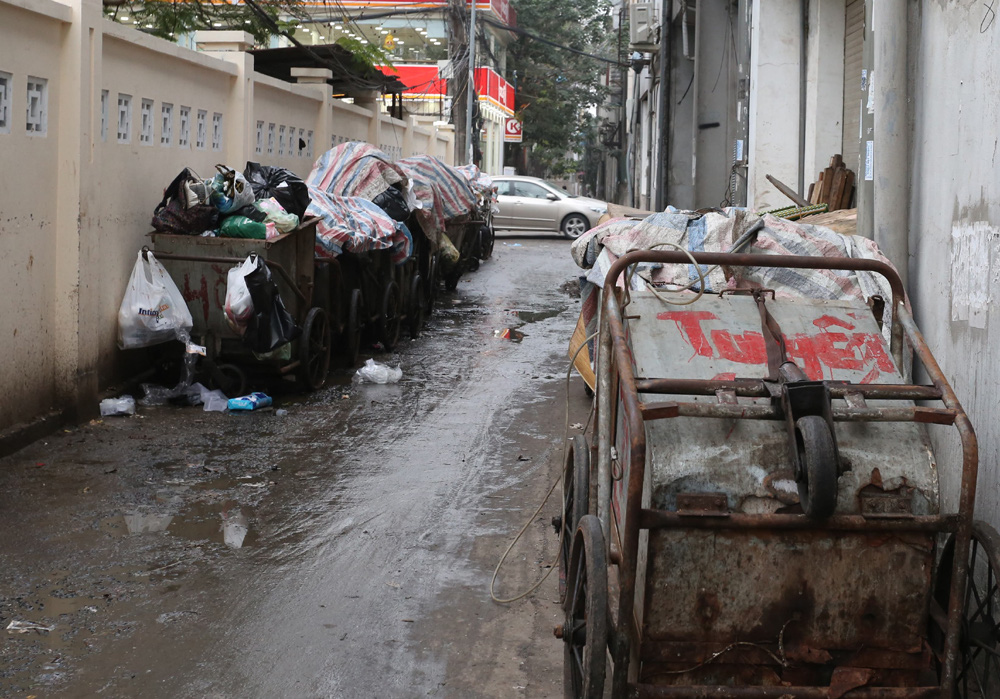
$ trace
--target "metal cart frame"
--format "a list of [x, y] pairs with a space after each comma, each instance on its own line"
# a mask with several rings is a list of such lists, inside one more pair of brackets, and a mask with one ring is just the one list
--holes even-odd
[[[978, 446], [973, 426], [907, 309], [902, 282], [893, 268], [875, 260], [729, 253], [691, 253], [698, 265], [868, 271], [882, 275], [893, 289], [890, 351], [897, 366], [902, 366], [904, 338], [929, 375], [931, 385], [824, 382], [833, 398], [863, 397], [832, 409], [833, 421], [906, 422], [955, 426], [962, 446], [961, 488], [957, 513], [878, 518], [857, 514], [834, 514], [821, 520], [802, 514], [748, 514], [713, 510], [715, 503], [699, 503], [713, 516], [694, 516], [643, 506], [647, 451], [646, 422], [680, 417], [783, 420], [782, 405], [737, 405], [735, 397], [775, 398], [774, 390], [762, 379], [701, 380], [635, 376], [624, 307], [628, 305], [628, 292], [617, 288], [617, 282], [634, 263], [690, 264], [691, 256], [674, 250], [627, 253], [610, 267], [602, 292], [596, 400], [596, 447], [583, 456], [571, 454], [566, 470], [589, 475], [583, 510], [590, 513], [566, 525], [563, 532], [573, 536], [572, 545], [564, 547], [563, 564], [569, 571], [565, 624], [556, 631], [567, 647], [567, 696], [591, 696], [604, 682], [605, 646], [612, 665], [612, 697], [754, 699], [826, 699], [832, 689], [826, 686], [659, 685], [639, 682], [639, 659], [647, 655], [642, 628], [635, 619], [641, 532], [661, 529], [748, 531], [763, 537], [791, 532], [887, 534], [915, 533], [952, 535], [939, 564], [939, 586], [946, 595], [946, 608], [937, 607], [934, 594], [929, 593], [928, 636], [940, 626], [941, 646], [937, 653], [938, 684], [921, 686], [858, 686], [845, 692], [848, 699], [882, 699], [954, 696], [958, 680], [969, 669], [969, 608], [966, 596], [971, 540], [973, 563], [979, 546], [989, 555], [991, 581], [995, 580], [1000, 555], [988, 532], [974, 531], [973, 515], [978, 467]], [[619, 476], [625, 471], [626, 509], [618, 514], [612, 508], [614, 433], [619, 423], [625, 431], [627, 468], [618, 462]], [[640, 394], [719, 396], [717, 403], [675, 401], [644, 402]], [[863, 399], [939, 401], [944, 407], [903, 406], [867, 407]], [[591, 458], [595, 466], [574, 469], [574, 462]], [[988, 596], [997, 593], [992, 581]]]

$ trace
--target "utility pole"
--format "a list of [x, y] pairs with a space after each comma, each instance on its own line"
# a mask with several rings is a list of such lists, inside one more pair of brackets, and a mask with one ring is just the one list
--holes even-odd
[[449, 53], [450, 73], [448, 77], [448, 88], [451, 99], [451, 110], [450, 121], [455, 127], [455, 153], [457, 161], [462, 161], [468, 150], [468, 131], [463, 133], [462, 126], [467, 121], [466, 117], [468, 110], [468, 99], [459, 89], [461, 76], [456, 57], [467, 42], [467, 27], [464, 20], [465, 14], [466, 0], [448, 0], [447, 15], [449, 27]]
[[469, 164], [474, 164], [475, 141], [473, 137], [473, 117], [475, 102], [475, 60], [476, 38], [476, 0], [471, 0], [471, 10], [468, 37], [469, 74], [467, 92], [466, 133], [467, 143], [467, 156]]

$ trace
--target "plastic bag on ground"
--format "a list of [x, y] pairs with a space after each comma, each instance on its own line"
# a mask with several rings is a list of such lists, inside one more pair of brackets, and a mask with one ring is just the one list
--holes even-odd
[[272, 400], [270, 396], [261, 392], [254, 392], [245, 396], [229, 399], [228, 404], [229, 411], [251, 411], [260, 408], [268, 407], [272, 405]]
[[253, 302], [245, 281], [245, 276], [256, 269], [257, 266], [254, 255], [249, 255], [241, 266], [230, 268], [227, 277], [227, 289], [224, 309], [228, 323], [233, 330], [242, 335], [254, 311]]
[[243, 175], [251, 185], [256, 199], [274, 198], [288, 213], [296, 215], [301, 222], [310, 203], [309, 192], [305, 182], [299, 177], [287, 169], [275, 167], [265, 166], [255, 162], [248, 161]]
[[145, 347], [176, 339], [182, 334], [185, 338], [193, 325], [193, 319], [183, 297], [167, 271], [155, 258], [153, 252], [147, 252], [145, 258], [140, 251], [130, 277], [127, 289], [119, 310], [119, 348], [128, 349]]
[[102, 400], [100, 404], [100, 413], [102, 417], [111, 416], [124, 416], [133, 415], [137, 412], [134, 398], [130, 395], [124, 395], [116, 398], [110, 398]]
[[376, 362], [372, 359], [368, 359], [363, 367], [359, 368], [355, 376], [355, 380], [362, 383], [368, 382], [369, 383], [382, 384], [397, 383], [402, 377], [402, 371], [400, 367], [393, 368]]

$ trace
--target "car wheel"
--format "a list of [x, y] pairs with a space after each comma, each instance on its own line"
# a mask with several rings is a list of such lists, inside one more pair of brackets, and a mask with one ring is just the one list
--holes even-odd
[[583, 234], [590, 228], [588, 220], [583, 216], [579, 214], [569, 214], [562, 222], [560, 229], [561, 233], [565, 236], [572, 239], [577, 238]]

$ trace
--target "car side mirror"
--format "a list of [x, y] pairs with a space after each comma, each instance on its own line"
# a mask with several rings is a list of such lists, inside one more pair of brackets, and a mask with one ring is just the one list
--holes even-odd
[[558, 200], [558, 196], [553, 193], [549, 192], [546, 196], [546, 199], [550, 201], [556, 201]]

